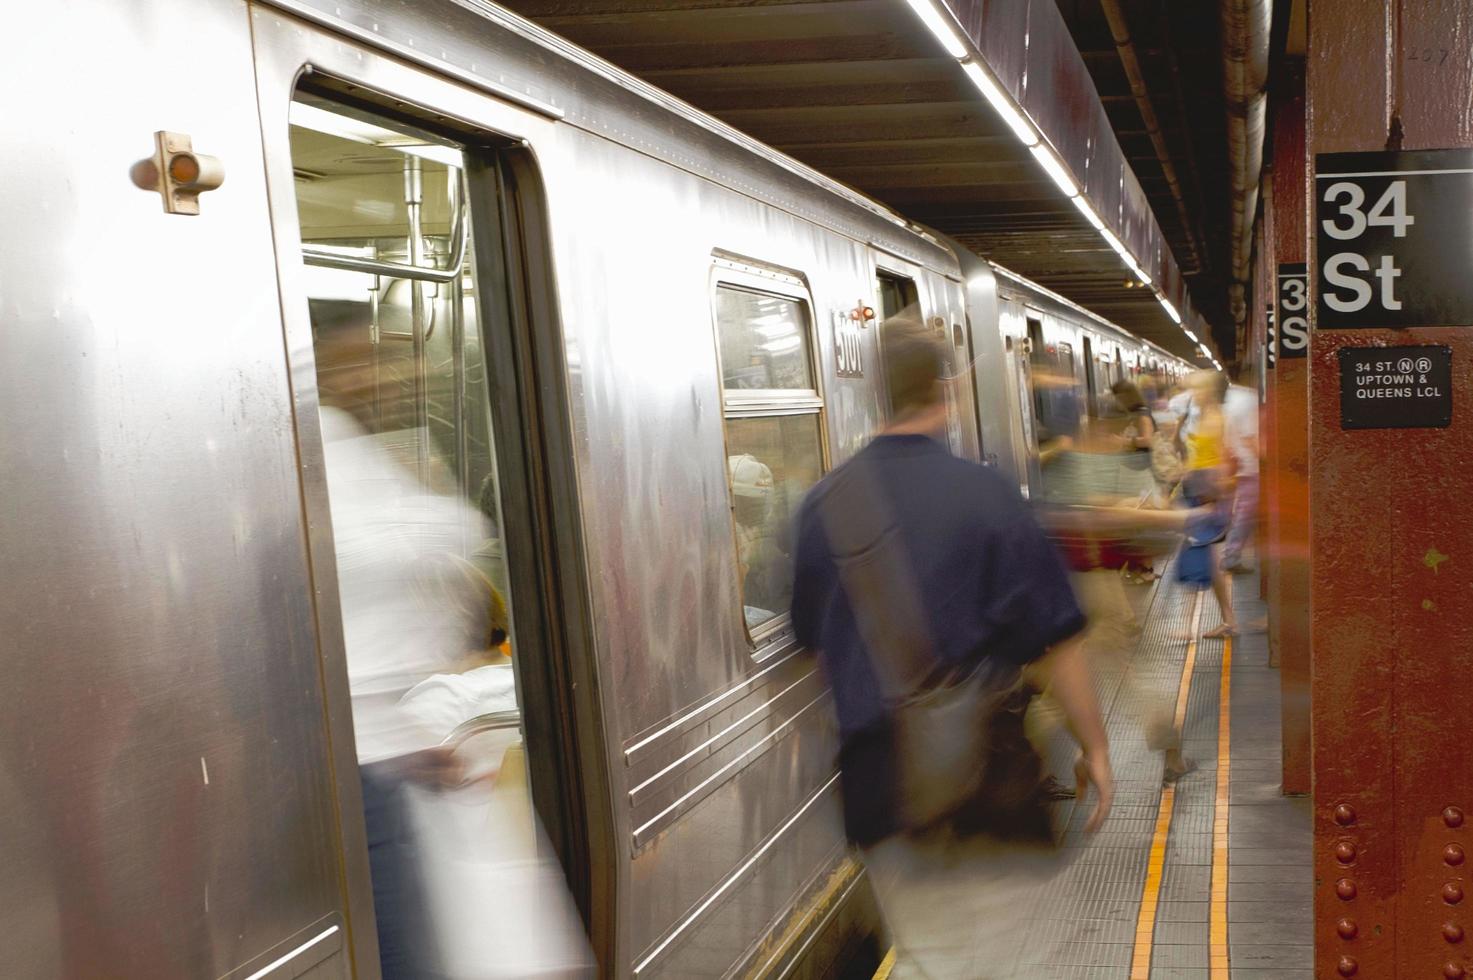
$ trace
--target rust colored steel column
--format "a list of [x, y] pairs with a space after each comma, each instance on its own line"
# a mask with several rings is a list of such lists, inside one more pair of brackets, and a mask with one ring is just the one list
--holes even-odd
[[[1309, 361], [1313, 728], [1316, 976], [1378, 978], [1473, 976], [1473, 954], [1464, 933], [1473, 930], [1465, 852], [1473, 846], [1473, 742], [1466, 731], [1473, 680], [1473, 502], [1469, 493], [1469, 460], [1473, 458], [1473, 327], [1314, 331]], [[1312, 0], [1309, 11], [1308, 142], [1311, 153], [1473, 147], [1473, 6], [1459, 0]], [[1452, 349], [1452, 419], [1450, 427], [1345, 431], [1341, 428], [1338, 350], [1379, 344], [1443, 344]], [[1309, 263], [1312, 291], [1318, 276], [1313, 252]]]
[[[1274, 545], [1272, 549], [1270, 644], [1280, 670], [1283, 791], [1288, 794], [1307, 794], [1310, 790], [1310, 592], [1308, 396], [1309, 359], [1301, 357], [1279, 358], [1276, 371], [1272, 456]], [[1304, 80], [1302, 71], [1285, 72], [1285, 90], [1279, 94], [1274, 116], [1273, 200], [1274, 204], [1275, 266], [1306, 261], [1306, 161]]]
[[[1271, 380], [1266, 358], [1262, 354], [1266, 343], [1268, 314], [1273, 299], [1274, 267], [1273, 201], [1271, 168], [1265, 168], [1263, 186], [1260, 192], [1261, 218], [1256, 228], [1254, 265], [1250, 286], [1252, 293], [1247, 319], [1248, 335], [1239, 355], [1241, 360], [1251, 362], [1251, 373], [1243, 376], [1253, 378], [1255, 391], [1259, 392], [1257, 436], [1259, 459], [1257, 509], [1255, 515], [1254, 554], [1259, 570], [1259, 599], [1267, 600], [1267, 526], [1265, 518], [1267, 468], [1264, 458], [1267, 441], [1267, 395]], [[1270, 650], [1270, 666], [1276, 665]]]

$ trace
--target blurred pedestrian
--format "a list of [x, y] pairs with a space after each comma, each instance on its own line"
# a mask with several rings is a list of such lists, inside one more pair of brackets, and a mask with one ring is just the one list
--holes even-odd
[[1183, 434], [1180, 440], [1186, 447], [1186, 468], [1181, 486], [1186, 506], [1205, 509], [1202, 516], [1189, 523], [1177, 567], [1177, 579], [1189, 587], [1199, 588], [1210, 584], [1220, 607], [1222, 624], [1204, 633], [1203, 638], [1216, 639], [1238, 635], [1237, 621], [1232, 602], [1231, 580], [1221, 565], [1221, 545], [1227, 534], [1232, 488], [1232, 463], [1227, 444], [1227, 420], [1223, 408], [1229, 380], [1221, 372], [1201, 370], [1189, 378], [1189, 397], [1183, 412]]
[[1250, 571], [1242, 562], [1243, 550], [1255, 530], [1259, 495], [1258, 396], [1252, 389], [1234, 384], [1229, 386], [1224, 401], [1224, 412], [1226, 427], [1225, 439], [1234, 469], [1234, 478], [1231, 516], [1228, 534], [1222, 550], [1222, 568], [1231, 574]]
[[[1081, 798], [1091, 784], [1099, 793], [1087, 829], [1097, 829], [1109, 812], [1113, 790], [1105, 732], [1077, 638], [1085, 623], [1062, 564], [1014, 487], [992, 470], [950, 455], [945, 445], [944, 349], [913, 315], [902, 315], [885, 322], [885, 372], [896, 415], [870, 444], [815, 486], [799, 513], [792, 612], [798, 639], [818, 653], [831, 684], [840, 732], [839, 764], [846, 832], [862, 852], [901, 957], [897, 975], [1019, 977], [1017, 940], [1031, 896], [1053, 864], [1034, 847], [1051, 834], [1042, 794], [1042, 766], [1021, 732], [1028, 695], [1022, 676], [1050, 686], [1083, 750], [1075, 768]], [[987, 677], [997, 712], [960, 712], [950, 730], [916, 708], [951, 697], [977, 677]], [[949, 783], [969, 788], [965, 799], [939, 802], [934, 792], [936, 755], [957, 757]], [[992, 725], [994, 753], [981, 761], [956, 750], [969, 726]], [[967, 869], [959, 897], [947, 903], [945, 922], [932, 913], [939, 883], [960, 865]], [[911, 735], [928, 724], [935, 737], [919, 753]], [[981, 831], [967, 847], [955, 843], [963, 831]]]

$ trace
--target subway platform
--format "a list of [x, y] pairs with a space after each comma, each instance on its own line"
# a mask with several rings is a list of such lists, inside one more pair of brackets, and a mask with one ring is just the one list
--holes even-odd
[[[894, 922], [893, 944], [875, 978], [950, 977], [982, 980], [993, 975], [1063, 980], [1309, 980], [1313, 967], [1310, 810], [1308, 799], [1284, 798], [1280, 790], [1280, 700], [1278, 671], [1268, 666], [1266, 634], [1249, 630], [1228, 641], [1199, 638], [1221, 622], [1215, 599], [1182, 591], [1168, 574], [1154, 585], [1125, 587], [1142, 630], [1130, 656], [1097, 665], [1096, 684], [1110, 736], [1117, 787], [1113, 812], [1101, 831], [1087, 839], [1081, 831], [1091, 800], [1060, 814], [1068, 819], [1062, 866], [1046, 888], [1034, 889], [1015, 935], [969, 940], [967, 889], [975, 883], [945, 875]], [[1140, 720], [1166, 695], [1187, 756], [1198, 766], [1171, 787], [1162, 787], [1162, 754], [1148, 749]], [[1256, 576], [1237, 576], [1234, 605], [1240, 624], [1262, 623], [1265, 613]], [[1070, 771], [1075, 748], [1066, 736], [1053, 740], [1049, 763], [1062, 780]], [[1004, 970], [998, 965], [1007, 954], [1020, 957]]]

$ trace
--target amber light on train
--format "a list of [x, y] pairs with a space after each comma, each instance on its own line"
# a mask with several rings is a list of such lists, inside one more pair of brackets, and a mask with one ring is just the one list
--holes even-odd
[[198, 160], [191, 154], [177, 154], [169, 160], [169, 175], [175, 181], [182, 184], [192, 183], [200, 177], [200, 166]]

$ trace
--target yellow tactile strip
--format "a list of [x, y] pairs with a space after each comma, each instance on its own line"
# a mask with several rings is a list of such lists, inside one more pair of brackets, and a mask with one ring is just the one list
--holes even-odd
[[[1175, 786], [1166, 786], [1162, 791], [1137, 921], [1130, 976], [1130, 980], [1149, 980], [1159, 899], [1165, 867], [1165, 859], [1175, 801]], [[1199, 592], [1194, 599], [1190, 620], [1190, 638], [1184, 659], [1173, 723], [1178, 739], [1183, 731], [1192, 677], [1195, 666], [1202, 613], [1202, 597]], [[1221, 842], [1226, 847], [1225, 831]]]
[[1230, 729], [1232, 640], [1230, 636], [1224, 640], [1221, 669], [1216, 787], [1214, 814], [1209, 946], [1210, 980], [1229, 980], [1228, 909], [1229, 815], [1230, 805]]

